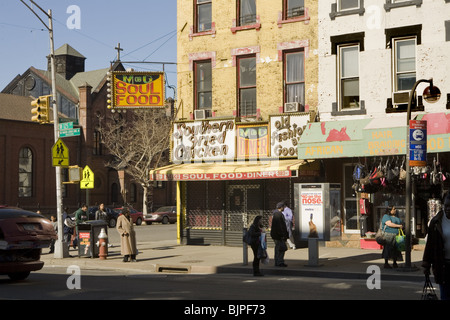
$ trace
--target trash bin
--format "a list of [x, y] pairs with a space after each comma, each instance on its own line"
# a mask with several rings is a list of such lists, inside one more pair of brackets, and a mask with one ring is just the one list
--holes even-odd
[[98, 257], [99, 253], [99, 247], [97, 246], [98, 238], [102, 228], [104, 228], [105, 232], [108, 233], [107, 223], [103, 220], [90, 220], [78, 225], [78, 257], [87, 256], [93, 258]]

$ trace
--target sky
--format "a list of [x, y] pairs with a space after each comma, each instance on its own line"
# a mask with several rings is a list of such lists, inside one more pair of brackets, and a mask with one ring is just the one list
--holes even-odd
[[[111, 62], [116, 59], [118, 42], [123, 50], [120, 57], [126, 68], [132, 68], [138, 71], [163, 71], [163, 64], [146, 64], [124, 63], [137, 61], [156, 62], [176, 62], [176, 0], [48, 0], [33, 0], [45, 11], [52, 9], [55, 50], [67, 43], [85, 57], [85, 71], [108, 68]], [[49, 32], [39, 19], [19, 0], [0, 0], [0, 92], [19, 74], [23, 74], [31, 66], [43, 70], [47, 69], [47, 57], [50, 52]], [[176, 87], [176, 65], [167, 63], [164, 67], [167, 84]], [[30, 6], [48, 26], [48, 17], [28, 0], [22, 0]], [[166, 97], [174, 96], [173, 90], [167, 89]]]

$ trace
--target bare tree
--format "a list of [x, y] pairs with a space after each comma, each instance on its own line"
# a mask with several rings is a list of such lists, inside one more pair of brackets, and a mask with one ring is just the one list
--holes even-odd
[[98, 130], [102, 138], [102, 142], [109, 152], [112, 157], [105, 165], [116, 170], [124, 170], [132, 179], [143, 187], [143, 215], [147, 214], [147, 197], [149, 192], [152, 192], [152, 182], [149, 174], [151, 169], [168, 164], [168, 155], [170, 136], [171, 122], [171, 118], [167, 116], [164, 109], [147, 109], [128, 112], [122, 116], [122, 114], [111, 114], [111, 117], [105, 121], [100, 120]]

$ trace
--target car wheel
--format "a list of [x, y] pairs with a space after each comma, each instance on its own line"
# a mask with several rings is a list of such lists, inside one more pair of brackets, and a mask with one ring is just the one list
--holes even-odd
[[31, 271], [26, 271], [28, 272], [22, 272], [12, 273], [8, 274], [8, 276], [11, 280], [18, 281], [26, 279], [29, 276], [30, 272]]
[[162, 220], [163, 225], [164, 224], [167, 224], [169, 222], [169, 218], [166, 216], [164, 216]]
[[141, 218], [137, 218], [136, 222], [135, 222], [137, 226], [138, 224], [138, 226], [142, 224], [142, 219]]
[[117, 219], [113, 218], [109, 220], [109, 226], [110, 228], [114, 228], [116, 225], [116, 220]]

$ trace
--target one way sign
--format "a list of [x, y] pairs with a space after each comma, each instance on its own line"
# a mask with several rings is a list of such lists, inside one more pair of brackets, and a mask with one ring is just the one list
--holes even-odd
[[82, 173], [82, 179], [80, 182], [80, 189], [93, 189], [94, 187], [94, 174], [92, 170], [86, 165]]

